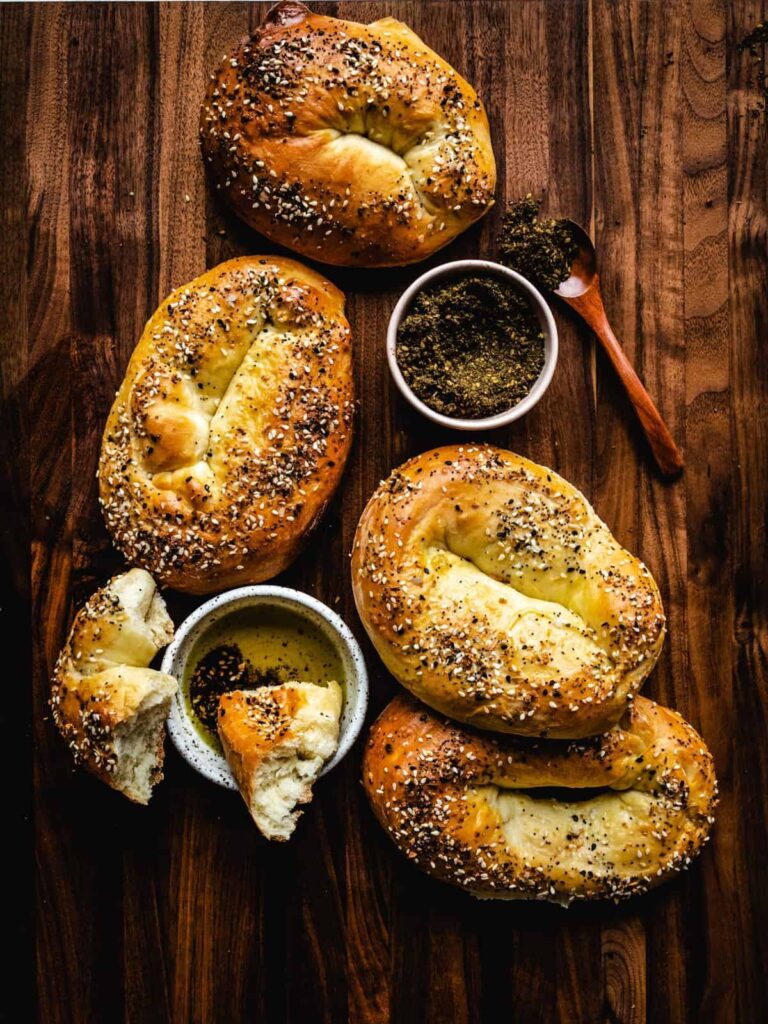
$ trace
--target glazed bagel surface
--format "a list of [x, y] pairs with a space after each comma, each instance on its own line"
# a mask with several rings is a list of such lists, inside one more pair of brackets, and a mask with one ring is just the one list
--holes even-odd
[[269, 579], [290, 564], [336, 488], [350, 447], [353, 404], [350, 330], [344, 314], [344, 297], [327, 279], [292, 260], [270, 257], [244, 257], [221, 264], [171, 294], [151, 317], [133, 354], [105, 427], [99, 467], [100, 498], [106, 522], [115, 543], [130, 562], [148, 569], [159, 581], [184, 591], [202, 593]]
[[352, 579], [356, 605], [365, 628], [390, 673], [425, 703], [459, 721], [490, 731], [575, 739], [606, 731], [621, 717], [631, 696], [639, 689], [658, 657], [664, 635], [664, 616], [657, 586], [645, 566], [619, 544], [578, 490], [547, 468], [495, 447], [464, 445], [430, 450], [395, 470], [375, 491], [360, 519], [353, 548]]
[[376, 816], [397, 846], [425, 872], [484, 898], [537, 899], [567, 904], [575, 900], [619, 899], [642, 893], [689, 865], [709, 836], [718, 792], [712, 758], [698, 733], [676, 713], [638, 696], [619, 724], [603, 736], [577, 741], [530, 740], [519, 737], [492, 738], [438, 716], [404, 694], [392, 701], [373, 725], [364, 756], [363, 783]]
[[452, 240], [486, 212], [492, 204], [497, 175], [486, 113], [473, 88], [405, 25], [389, 17], [366, 25], [316, 14], [291, 0], [275, 6], [259, 30], [224, 58], [211, 78], [201, 113], [200, 129], [203, 154], [215, 185], [242, 219], [266, 236], [313, 259], [344, 265], [380, 266], [407, 264], [425, 258]]

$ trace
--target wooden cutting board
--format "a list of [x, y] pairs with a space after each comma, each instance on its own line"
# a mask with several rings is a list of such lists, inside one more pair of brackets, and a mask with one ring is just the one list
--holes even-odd
[[[6, 349], [2, 440], [10, 470], [4, 533], [21, 599], [2, 615], [23, 629], [32, 579], [39, 1020], [53, 1022], [453, 1022], [753, 1022], [768, 1019], [766, 945], [768, 837], [765, 649], [766, 367], [766, 123], [750, 58], [736, 44], [766, 12], [762, 1], [407, 2], [315, 3], [317, 9], [366, 21], [390, 13], [406, 21], [476, 86], [489, 111], [500, 175], [496, 210], [435, 260], [491, 254], [504, 201], [530, 191], [546, 195], [546, 208], [590, 225], [597, 242], [606, 303], [618, 333], [686, 455], [686, 475], [675, 485], [660, 484], [621, 391], [586, 330], [560, 307], [561, 361], [547, 398], [521, 422], [488, 438], [553, 467], [585, 492], [621, 542], [646, 560], [663, 590], [670, 635], [645, 693], [676, 707], [700, 729], [715, 755], [723, 793], [713, 842], [686, 876], [626, 905], [581, 907], [481, 903], [417, 874], [373, 821], [359, 784], [359, 748], [321, 784], [290, 845], [270, 846], [258, 837], [237, 797], [204, 782], [169, 750], [166, 779], [148, 809], [137, 808], [74, 769], [47, 716], [47, 680], [75, 608], [120, 565], [99, 518], [94, 475], [103, 422], [143, 323], [169, 290], [225, 258], [274, 248], [225, 213], [206, 187], [195, 130], [207, 72], [233, 42], [261, 22], [263, 4], [135, 4], [7, 5], [2, 8], [3, 337]], [[337, 609], [361, 638], [350, 591], [348, 555], [358, 515], [376, 483], [404, 458], [454, 437], [412, 414], [389, 385], [384, 352], [385, 326], [396, 297], [422, 269], [326, 273], [346, 291], [355, 337], [359, 413], [355, 448], [340, 491], [308, 552], [278, 582], [308, 590]], [[367, 643], [374, 715], [396, 690]], [[175, 597], [170, 603], [177, 622], [196, 602]], [[6, 678], [8, 690], [27, 686], [22, 676]]]

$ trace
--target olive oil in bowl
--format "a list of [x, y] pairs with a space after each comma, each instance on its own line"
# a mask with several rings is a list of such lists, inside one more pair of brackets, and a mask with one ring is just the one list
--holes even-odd
[[345, 692], [344, 668], [337, 648], [321, 628], [299, 612], [283, 606], [258, 604], [242, 606], [215, 620], [196, 640], [186, 663], [183, 681], [183, 697], [190, 720], [205, 743], [220, 754], [221, 748], [215, 726], [218, 699], [222, 692], [238, 689], [254, 689], [263, 685], [276, 685], [293, 680], [322, 684], [335, 679]]
[[351, 630], [336, 612], [309, 594], [283, 587], [270, 585], [249, 585], [213, 596], [197, 608], [178, 626], [175, 636], [163, 655], [162, 669], [180, 682], [168, 718], [168, 732], [177, 751], [190, 767], [215, 784], [232, 791], [238, 788], [217, 737], [217, 709], [220, 695], [227, 690], [251, 688], [293, 680], [321, 684], [335, 679], [343, 690], [339, 743], [335, 753], [322, 767], [321, 776], [331, 771], [350, 751], [364, 724], [368, 695], [368, 679], [364, 656]]

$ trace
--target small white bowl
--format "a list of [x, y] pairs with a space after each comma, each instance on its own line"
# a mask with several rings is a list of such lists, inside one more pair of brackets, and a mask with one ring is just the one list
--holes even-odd
[[341, 716], [339, 745], [334, 755], [323, 767], [321, 775], [326, 774], [342, 760], [354, 743], [364, 722], [368, 698], [368, 677], [363, 655], [352, 632], [335, 612], [313, 597], [290, 588], [258, 585], [231, 590], [211, 598], [185, 619], [178, 629], [162, 660], [162, 671], [175, 676], [180, 684], [172, 705], [168, 720], [168, 728], [172, 741], [181, 755], [192, 767], [209, 780], [229, 789], [236, 790], [237, 786], [224, 756], [213, 749], [204, 741], [190, 718], [182, 689], [187, 660], [197, 640], [215, 621], [239, 608], [261, 604], [289, 609], [320, 629], [331, 642], [340, 657], [345, 679], [345, 697]]
[[[441, 265], [428, 271], [414, 281], [401, 297], [394, 309], [389, 322], [386, 341], [387, 357], [391, 374], [399, 390], [409, 403], [423, 415], [438, 424], [463, 431], [491, 430], [508, 424], [523, 416], [534, 407], [546, 391], [553, 376], [558, 357], [558, 337], [555, 322], [549, 307], [541, 293], [522, 275], [498, 263], [484, 260], [460, 260]], [[539, 320], [544, 338], [544, 363], [540, 375], [527, 395], [513, 407], [493, 416], [476, 419], [465, 419], [446, 416], [434, 410], [417, 397], [405, 380], [397, 362], [396, 353], [397, 335], [400, 324], [416, 295], [428, 285], [446, 278], [492, 275], [506, 282], [528, 297]]]

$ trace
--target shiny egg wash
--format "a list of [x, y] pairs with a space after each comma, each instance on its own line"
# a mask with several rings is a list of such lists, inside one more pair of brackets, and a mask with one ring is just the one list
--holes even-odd
[[299, 612], [280, 607], [253, 606], [236, 610], [214, 622], [196, 641], [187, 662], [183, 683], [184, 700], [191, 720], [203, 740], [217, 752], [222, 752], [216, 729], [216, 717], [220, 695], [229, 691], [277, 685], [290, 681], [322, 683], [335, 679], [346, 690], [342, 661], [335, 647], [322, 630]]

